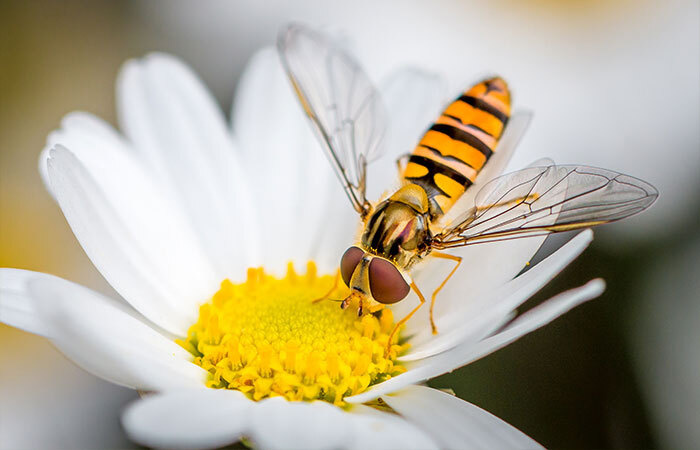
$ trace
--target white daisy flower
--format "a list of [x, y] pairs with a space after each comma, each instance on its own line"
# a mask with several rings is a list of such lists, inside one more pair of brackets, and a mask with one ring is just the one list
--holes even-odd
[[[477, 406], [420, 383], [486, 356], [604, 291], [601, 279], [561, 294], [516, 318], [515, 310], [583, 251], [593, 236], [586, 230], [531, 269], [518, 276], [544, 238], [486, 244], [460, 250], [466, 264], [444, 291], [434, 313], [439, 334], [433, 336], [426, 316], [414, 316], [389, 354], [383, 353], [393, 322], [391, 310], [361, 318], [331, 302], [311, 303], [331, 287], [339, 258], [352, 240], [357, 220], [313, 138], [272, 48], [257, 53], [241, 78], [230, 125], [198, 78], [176, 58], [158, 53], [127, 63], [118, 78], [117, 96], [122, 134], [88, 113], [70, 113], [49, 139], [40, 161], [40, 172], [89, 258], [124, 300], [110, 298], [51, 275], [15, 269], [0, 269], [1, 322], [43, 336], [84, 369], [113, 383], [152, 393], [131, 405], [122, 418], [130, 438], [146, 446], [170, 448], [218, 447], [244, 439], [262, 448], [538, 448], [536, 441]], [[441, 100], [430, 77], [409, 69], [392, 77], [383, 89], [397, 136], [414, 139], [437, 112]], [[444, 279], [443, 268], [427, 265], [416, 277], [416, 283], [431, 286]], [[417, 303], [413, 294], [395, 306], [396, 316]], [[395, 154], [411, 145], [394, 139]]]

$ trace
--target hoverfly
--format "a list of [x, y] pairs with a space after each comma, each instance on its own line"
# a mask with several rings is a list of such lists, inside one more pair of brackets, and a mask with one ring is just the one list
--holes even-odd
[[[447, 249], [481, 243], [537, 236], [590, 227], [626, 218], [649, 207], [658, 196], [656, 189], [642, 180], [608, 170], [583, 166], [559, 166], [551, 164], [527, 168], [489, 180], [504, 168], [530, 119], [530, 114], [511, 114], [510, 95], [507, 84], [499, 77], [488, 79], [468, 89], [449, 105], [426, 132], [413, 151], [398, 160], [400, 188], [374, 204], [366, 198], [367, 165], [380, 155], [387, 117], [379, 94], [354, 58], [323, 35], [298, 25], [291, 25], [280, 34], [278, 48], [285, 71], [311, 125], [363, 226], [359, 241], [341, 256], [340, 273], [351, 294], [340, 303], [345, 308], [357, 301], [359, 315], [376, 312], [386, 305], [402, 301], [413, 289], [420, 303], [397, 323], [389, 339], [389, 347], [394, 335], [427, 300], [408, 273], [427, 257], [453, 260], [456, 265], [431, 295], [430, 320], [433, 333], [437, 331], [432, 315], [437, 295], [460, 266], [462, 258], [442, 251]], [[478, 188], [474, 201], [466, 206], [458, 200]]]

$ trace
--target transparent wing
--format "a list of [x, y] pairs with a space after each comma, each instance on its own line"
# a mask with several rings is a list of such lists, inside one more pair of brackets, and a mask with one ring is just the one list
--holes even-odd
[[335, 171], [354, 207], [361, 214], [366, 214], [369, 205], [366, 199], [366, 165], [379, 156], [387, 122], [385, 110], [378, 93], [355, 59], [342, 49], [332, 43], [329, 38], [294, 23], [281, 32], [278, 41], [278, 47], [284, 67], [296, 93]]
[[434, 248], [449, 248], [479, 243], [542, 235], [594, 226], [622, 219], [648, 208], [658, 198], [658, 192], [653, 186], [639, 179], [608, 170], [583, 166], [553, 166], [531, 167], [494, 179], [483, 187], [476, 196], [474, 207], [455, 220], [435, 237]]

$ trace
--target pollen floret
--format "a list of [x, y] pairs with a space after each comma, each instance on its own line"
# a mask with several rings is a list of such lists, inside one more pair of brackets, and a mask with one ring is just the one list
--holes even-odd
[[[290, 264], [285, 278], [281, 279], [265, 274], [262, 269], [249, 269], [246, 282], [239, 284], [224, 280], [211, 302], [201, 306], [199, 320], [188, 330], [188, 338], [177, 342], [194, 355], [194, 362], [209, 372], [208, 387], [240, 390], [254, 400], [281, 395], [290, 400], [323, 400], [342, 405], [344, 397], [360, 393], [372, 385], [404, 372], [405, 368], [396, 362], [396, 356], [405, 349], [394, 343], [386, 356], [387, 341], [394, 326], [392, 312], [386, 308], [376, 315], [357, 316], [355, 308], [341, 309], [339, 303], [331, 301], [313, 302], [325, 295], [334, 286], [334, 276], [317, 276], [315, 264], [310, 262], [305, 275], [298, 275]], [[330, 299], [344, 298], [348, 292], [344, 287], [331, 294]]]

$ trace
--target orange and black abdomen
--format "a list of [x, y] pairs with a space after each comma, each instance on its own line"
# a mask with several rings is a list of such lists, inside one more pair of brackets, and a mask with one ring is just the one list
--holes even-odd
[[424, 135], [410, 157], [403, 174], [405, 180], [419, 185], [425, 189], [430, 199], [432, 213], [437, 216], [446, 213], [449, 209], [474, 181], [484, 165], [492, 155], [507, 123], [510, 115], [510, 95], [506, 82], [498, 76], [484, 81], [474, 86], [449, 105], [438, 119]]

